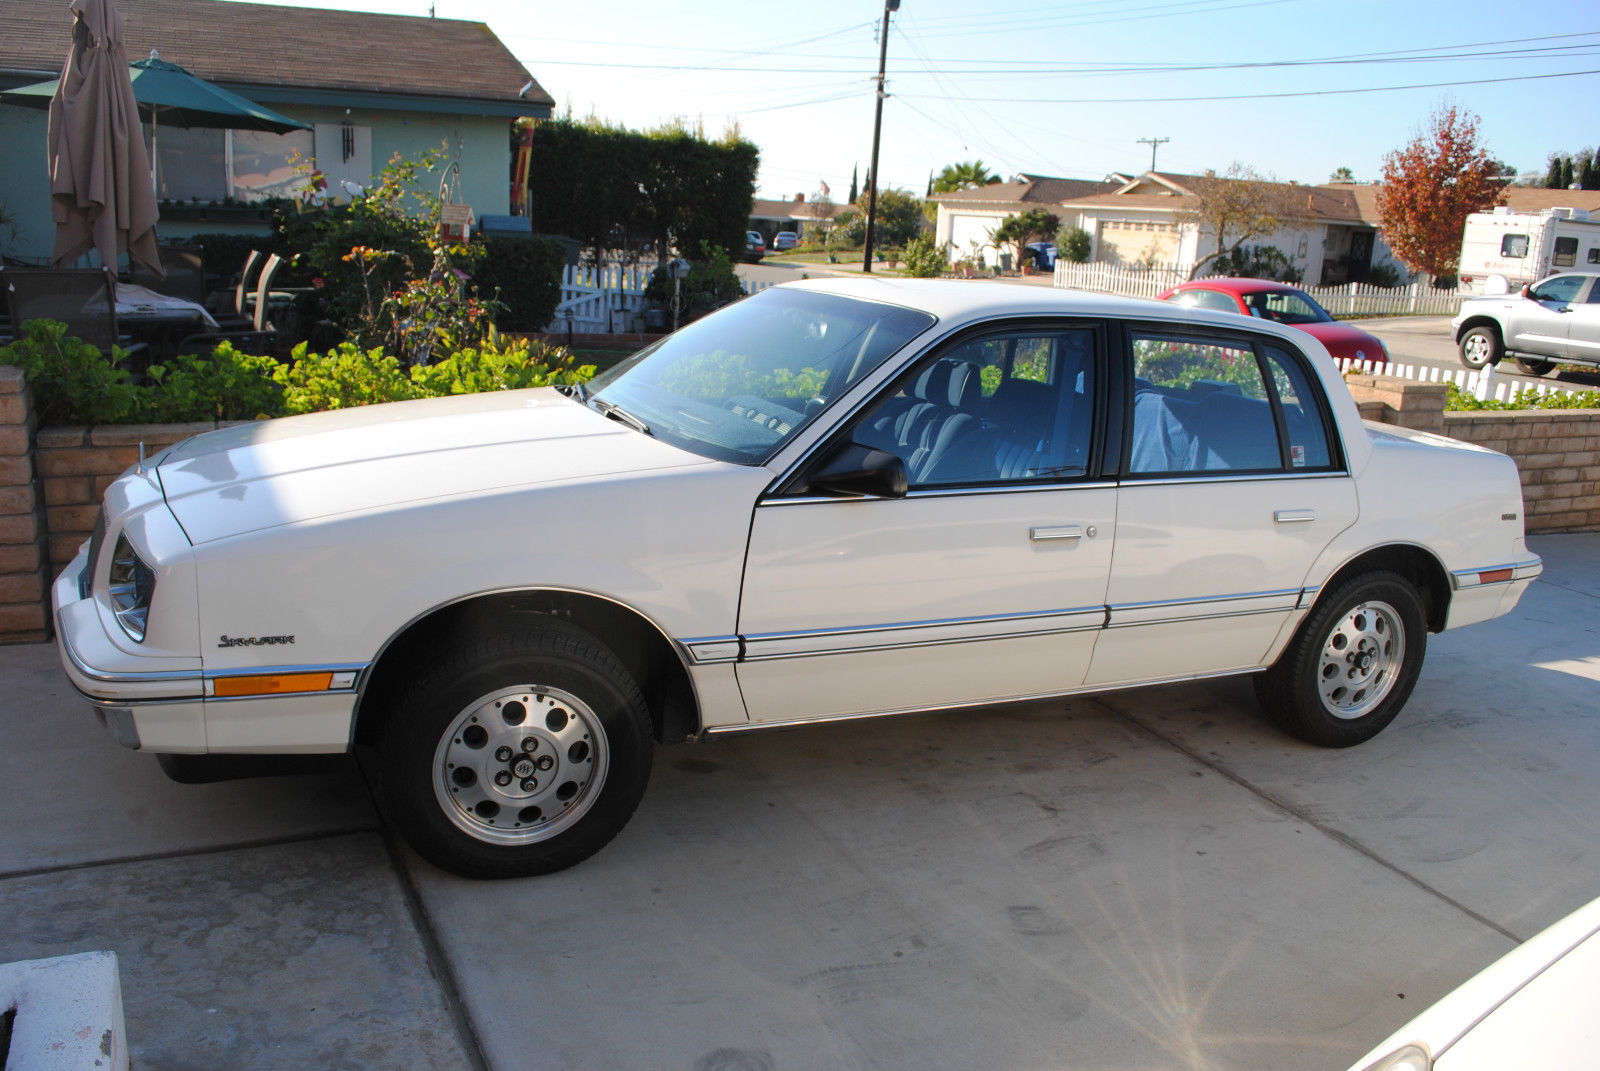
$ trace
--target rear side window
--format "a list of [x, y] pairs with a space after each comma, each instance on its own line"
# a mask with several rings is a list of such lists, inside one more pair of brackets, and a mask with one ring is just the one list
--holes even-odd
[[1575, 237], [1561, 237], [1556, 239], [1552, 265], [1558, 267], [1570, 267], [1575, 264], [1579, 240]]
[[1528, 252], [1529, 244], [1529, 235], [1510, 233], [1503, 236], [1500, 249], [1500, 256], [1510, 258], [1525, 258]]
[[1134, 332], [1132, 344], [1135, 373], [1132, 424], [1127, 470], [1130, 475], [1258, 473], [1328, 470], [1334, 457], [1316, 387], [1300, 362], [1280, 346], [1168, 334]]
[[1233, 296], [1215, 291], [1200, 289], [1179, 291], [1167, 300], [1182, 306], [1238, 313], [1240, 308]]
[[1587, 252], [1587, 262], [1590, 264], [1600, 264], [1600, 245], [1589, 249]]

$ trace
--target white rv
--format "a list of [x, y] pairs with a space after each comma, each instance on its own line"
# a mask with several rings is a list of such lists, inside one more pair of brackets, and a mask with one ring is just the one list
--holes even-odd
[[1517, 213], [1505, 206], [1467, 216], [1458, 271], [1460, 291], [1473, 295], [1509, 293], [1561, 270], [1600, 271], [1600, 220], [1593, 220], [1585, 210], [1570, 208], [1553, 208], [1534, 213]]

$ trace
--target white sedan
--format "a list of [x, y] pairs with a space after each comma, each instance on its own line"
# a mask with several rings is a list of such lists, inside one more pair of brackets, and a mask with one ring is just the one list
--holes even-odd
[[119, 743], [163, 755], [170, 772], [219, 756], [373, 749], [388, 817], [426, 858], [463, 875], [506, 876], [562, 869], [597, 851], [626, 823], [646, 787], [654, 744], [742, 731], [1232, 674], [1253, 674], [1263, 707], [1287, 732], [1325, 747], [1368, 739], [1397, 715], [1419, 676], [1428, 634], [1506, 614], [1542, 567], [1524, 543], [1518, 472], [1506, 456], [1434, 436], [1364, 424], [1324, 349], [1304, 332], [1235, 315], [1045, 289], [935, 281], [819, 280], [774, 288], [695, 323], [585, 386], [411, 402], [271, 421], [199, 435], [151, 458], [108, 488], [97, 532], [53, 586], [62, 663]]

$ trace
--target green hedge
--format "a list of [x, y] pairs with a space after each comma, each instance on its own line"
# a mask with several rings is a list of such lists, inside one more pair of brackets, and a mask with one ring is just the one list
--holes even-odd
[[225, 341], [210, 355], [182, 355], [149, 368], [146, 382], [136, 383], [123, 365], [124, 353], [117, 348], [109, 355], [67, 333], [64, 323], [38, 319], [23, 324], [20, 338], [0, 348], [0, 364], [20, 367], [29, 380], [41, 426], [128, 424], [257, 419], [401, 400], [588, 381], [595, 373], [594, 365], [578, 363], [571, 351], [542, 343], [495, 337], [482, 346], [462, 349], [434, 363], [403, 369], [396, 357], [345, 342], [323, 353], [310, 353], [304, 343], [293, 349], [291, 363], [241, 352]]

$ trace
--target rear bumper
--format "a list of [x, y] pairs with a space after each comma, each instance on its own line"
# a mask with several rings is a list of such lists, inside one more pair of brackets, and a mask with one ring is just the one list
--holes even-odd
[[1542, 559], [1536, 556], [1513, 563], [1456, 571], [1451, 574], [1453, 590], [1445, 628], [1449, 629], [1485, 621], [1508, 613], [1515, 607], [1525, 591], [1542, 572]]

